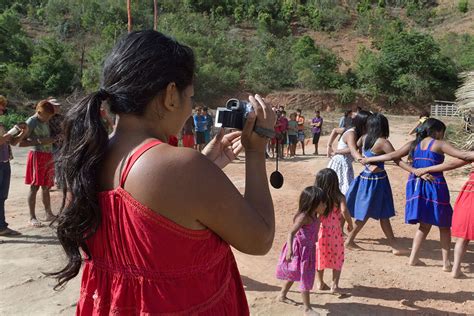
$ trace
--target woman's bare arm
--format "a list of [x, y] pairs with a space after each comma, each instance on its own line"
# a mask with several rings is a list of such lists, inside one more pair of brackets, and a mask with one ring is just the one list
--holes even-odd
[[388, 161], [396, 159], [400, 159], [403, 157], [407, 156], [409, 153], [412, 142], [409, 142], [397, 150], [394, 151], [383, 155], [377, 156], [361, 159], [361, 163], [368, 164], [376, 162]]
[[428, 173], [441, 172], [452, 170], [466, 165], [470, 163], [466, 161], [459, 159], [454, 159], [456, 160], [447, 161], [441, 164], [436, 165], [428, 167], [415, 169], [414, 173], [418, 176], [421, 176]]

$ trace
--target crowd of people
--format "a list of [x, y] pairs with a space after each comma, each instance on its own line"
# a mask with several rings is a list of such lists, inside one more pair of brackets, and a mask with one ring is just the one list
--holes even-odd
[[[272, 246], [275, 233], [275, 215], [265, 167], [266, 155], [294, 157], [299, 142], [305, 155], [306, 125], [310, 126], [315, 155], [319, 154], [318, 146], [324, 120], [317, 109], [308, 125], [300, 109], [287, 116], [284, 107], [274, 108], [259, 95], [249, 96], [253, 111], [248, 116], [243, 130], [225, 134], [222, 129], [213, 135], [213, 118], [207, 109], [198, 107], [193, 114], [195, 60], [192, 49], [157, 31], [136, 31], [128, 34], [118, 42], [105, 62], [99, 91], [86, 95], [62, 117], [57, 99], [49, 98], [37, 103], [35, 114], [26, 121], [0, 133], [0, 235], [9, 236], [20, 234], [7, 226], [4, 216], [10, 177], [11, 144], [31, 147], [28, 157], [25, 182], [30, 188], [28, 199], [31, 226], [42, 226], [35, 213], [37, 191], [41, 189], [46, 221], [54, 221], [58, 239], [68, 258], [64, 268], [50, 274], [58, 280], [56, 288], [60, 288], [83, 271], [77, 315], [143, 313], [229, 315], [249, 315], [249, 310], [241, 278], [230, 246], [246, 254], [263, 256]], [[474, 172], [460, 193], [453, 210], [450, 204], [448, 187], [442, 172], [474, 162], [474, 152], [461, 151], [443, 140], [446, 125], [434, 118], [423, 119], [416, 128], [416, 139], [395, 150], [389, 140], [389, 123], [385, 115], [357, 109], [346, 113], [329, 137], [327, 153], [330, 158], [329, 167], [319, 171], [300, 195], [298, 209], [277, 265], [276, 277], [285, 281], [279, 296], [281, 302], [288, 302], [287, 294], [294, 282], [299, 282], [306, 314], [314, 314], [310, 302], [310, 292], [317, 276], [317, 288], [338, 293], [345, 249], [359, 249], [355, 239], [370, 218], [378, 220], [394, 255], [409, 253], [397, 241], [390, 222], [395, 213], [391, 187], [383, 161], [392, 160], [409, 173], [405, 214], [407, 224], [419, 224], [413, 243], [409, 261], [411, 265], [420, 265], [419, 251], [432, 226], [439, 227], [444, 271], [452, 271], [453, 278], [462, 276], [460, 265], [468, 243], [474, 238], [473, 195]], [[221, 169], [234, 160], [245, 149], [245, 191], [242, 195]], [[49, 192], [54, 183], [63, 190], [63, 202], [58, 215], [52, 212]], [[453, 267], [450, 262], [451, 232], [457, 239]], [[331, 286], [324, 282], [324, 273], [329, 268], [333, 272]], [[355, 178], [353, 165], [356, 161], [366, 168]], [[7, 100], [0, 96], [0, 114], [5, 114]], [[454, 161], [444, 162], [444, 154], [456, 157]], [[116, 116], [115, 122], [107, 118], [108, 110]], [[177, 148], [179, 134], [184, 148]], [[408, 155], [408, 163], [401, 159]], [[337, 149], [332, 147], [337, 138]]]

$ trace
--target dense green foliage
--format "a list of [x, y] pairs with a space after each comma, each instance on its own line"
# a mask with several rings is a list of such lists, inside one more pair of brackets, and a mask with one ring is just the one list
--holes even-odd
[[0, 116], [0, 124], [4, 126], [6, 130], [10, 130], [14, 125], [19, 123], [20, 122], [24, 122], [28, 119], [28, 115], [22, 113], [11, 111], [9, 110], [7, 114], [3, 115]]
[[[472, 36], [459, 34], [446, 35], [437, 41], [430, 35], [412, 31], [409, 24], [425, 27], [431, 25], [436, 15], [436, 1], [432, 0], [228, 0], [222, 1], [208, 0], [158, 1], [160, 11], [158, 25], [159, 30], [172, 36], [193, 48], [197, 57], [196, 90], [198, 100], [209, 100], [243, 89], [265, 93], [275, 90], [299, 88], [309, 90], [337, 89], [340, 103], [351, 103], [355, 98], [357, 88], [370, 95], [387, 94], [393, 102], [399, 99], [421, 101], [434, 98], [451, 98], [457, 83], [457, 72], [474, 68], [474, 40]], [[0, 0], [0, 93], [21, 97], [37, 98], [49, 95], [64, 95], [76, 90], [93, 91], [98, 88], [103, 60], [117, 39], [127, 31], [127, 15], [125, 1], [113, 0]], [[373, 46], [361, 48], [353, 70], [342, 71], [341, 66], [348, 63], [340, 58], [335, 52], [314, 41], [313, 31], [333, 33], [349, 28], [371, 39]], [[153, 24], [153, 1], [132, 1], [133, 29], [151, 28]], [[410, 22], [400, 19], [397, 13], [402, 8]], [[461, 10], [462, 0], [456, 10]]]

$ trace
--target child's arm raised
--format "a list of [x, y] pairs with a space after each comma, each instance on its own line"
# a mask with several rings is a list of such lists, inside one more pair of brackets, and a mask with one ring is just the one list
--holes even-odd
[[[403, 161], [399, 158], [394, 158], [393, 160], [395, 164], [404, 170], [410, 173], [412, 173], [416, 170], [408, 164]], [[390, 154], [395, 152], [395, 150], [393, 146], [389, 140], [386, 140], [383, 145], [382, 148], [382, 149], [385, 153], [386, 154]]]
[[469, 164], [469, 162], [460, 159], [456, 159], [454, 160], [445, 162], [441, 164], [435, 165], [430, 167], [422, 168], [415, 169], [414, 173], [415, 175], [420, 177], [428, 173], [438, 172], [442, 172], [452, 170], [463, 166]]
[[474, 159], [474, 151], [464, 151], [460, 150], [453, 146], [449, 143], [445, 141], [441, 141], [439, 145], [441, 150], [445, 153], [453, 157], [467, 161], [473, 161]]
[[397, 150], [387, 153], [383, 155], [360, 159], [359, 161], [364, 164], [369, 164], [375, 162], [389, 161], [391, 160], [400, 159], [403, 157], [408, 155], [410, 151], [410, 149], [412, 142], [409, 142]]
[[308, 216], [307, 217], [304, 213], [300, 214], [296, 217], [295, 222], [291, 230], [288, 234], [287, 241], [287, 245], [286, 260], [290, 262], [292, 255], [293, 257], [293, 248], [292, 250], [293, 241], [294, 237], [298, 231], [303, 225], [308, 224], [310, 223]]
[[343, 196], [342, 196], [340, 201], [340, 205], [341, 213], [343, 217], [347, 223], [347, 228], [349, 232], [353, 230], [353, 222], [352, 218], [349, 213], [345, 197]]

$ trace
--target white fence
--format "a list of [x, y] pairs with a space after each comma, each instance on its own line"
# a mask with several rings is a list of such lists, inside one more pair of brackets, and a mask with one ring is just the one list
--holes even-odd
[[431, 107], [431, 116], [438, 116], [436, 117], [445, 116], [459, 116], [457, 106], [455, 102], [434, 100], [436, 101], [435, 102]]

